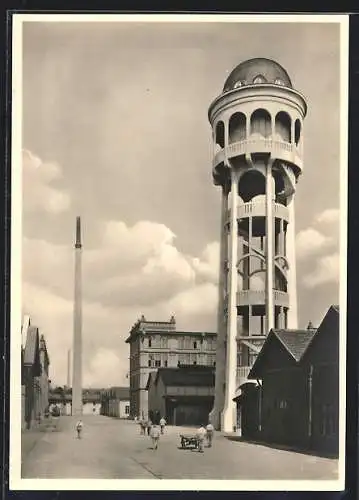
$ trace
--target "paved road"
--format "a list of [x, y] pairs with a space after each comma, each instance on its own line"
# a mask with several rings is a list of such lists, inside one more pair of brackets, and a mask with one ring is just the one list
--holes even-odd
[[152, 450], [150, 438], [139, 435], [139, 427], [130, 421], [118, 420], [102, 416], [89, 416], [83, 418], [84, 424], [83, 438], [80, 440], [75, 437], [74, 422], [71, 417], [61, 417], [59, 431], [45, 433], [24, 459], [22, 466], [22, 477], [56, 479], [60, 478], [119, 479], [245, 479], [249, 480], [258, 479], [289, 479], [337, 479], [337, 461], [283, 450], [278, 450], [255, 444], [231, 441], [220, 435], [215, 436], [213, 449], [206, 449], [203, 454], [193, 451], [179, 449], [179, 433], [189, 429], [168, 426], [157, 451]]

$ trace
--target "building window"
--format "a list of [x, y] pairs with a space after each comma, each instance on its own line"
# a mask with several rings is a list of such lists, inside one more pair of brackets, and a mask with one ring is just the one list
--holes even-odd
[[127, 405], [125, 407], [125, 414], [128, 415], [129, 415], [130, 411], [130, 407], [131, 406]]
[[152, 348], [150, 347], [152, 347], [152, 342], [150, 338], [148, 340], [148, 347]]
[[155, 360], [155, 367], [160, 367], [161, 365], [161, 361], [159, 360]]
[[162, 337], [161, 340], [161, 348], [168, 348], [168, 338], [166, 337]]
[[154, 361], [154, 357], [153, 355], [149, 355], [148, 366], [150, 367], [154, 366], [153, 359]]
[[167, 367], [168, 366], [168, 362], [166, 359], [164, 362], [164, 366]]
[[194, 341], [193, 344], [193, 348], [196, 349], [197, 347], [197, 341]]

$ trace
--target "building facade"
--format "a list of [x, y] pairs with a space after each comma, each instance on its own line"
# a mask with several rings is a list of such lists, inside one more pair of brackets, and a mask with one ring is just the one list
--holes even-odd
[[130, 369], [129, 373], [130, 385], [130, 414], [131, 418], [136, 416], [146, 418], [148, 414], [148, 393], [146, 389], [149, 373], [159, 368], [176, 367], [180, 365], [190, 365], [215, 366], [216, 362], [216, 333], [204, 332], [186, 332], [177, 330], [175, 318], [171, 317], [170, 321], [164, 322], [147, 321], [143, 315], [133, 326], [126, 341], [130, 346]]
[[31, 324], [30, 320], [26, 320], [26, 329], [23, 328], [22, 367], [22, 428], [31, 428], [36, 422], [40, 422], [44, 417], [47, 412], [49, 405], [49, 368], [50, 362], [45, 340], [44, 336], [39, 334], [39, 329], [35, 326]]
[[304, 97], [294, 89], [288, 73], [277, 63], [271, 60], [257, 58], [240, 63], [228, 76], [222, 92], [209, 107], [209, 117], [213, 138], [213, 180], [221, 189], [220, 273], [219, 286], [218, 327], [215, 403], [210, 417], [215, 427], [231, 432], [236, 423], [236, 414], [233, 399], [237, 388], [244, 383], [269, 331], [273, 328], [297, 328], [296, 262], [295, 257], [295, 214], [294, 201], [297, 181], [302, 171], [303, 143], [303, 122], [306, 115], [307, 107]]
[[149, 374], [148, 380], [146, 388], [148, 392], [148, 409], [149, 417], [153, 423], [159, 424], [161, 417], [165, 418], [168, 425], [206, 425], [208, 420], [208, 416], [214, 400], [215, 368], [210, 366], [191, 365], [168, 368], [158, 368], [158, 370]]
[[101, 400], [101, 414], [111, 417], [127, 419], [130, 415], [130, 391], [128, 387], [111, 387], [111, 388], [103, 392]]

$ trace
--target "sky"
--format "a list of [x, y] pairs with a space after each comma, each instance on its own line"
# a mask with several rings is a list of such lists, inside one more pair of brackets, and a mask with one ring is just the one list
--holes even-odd
[[46, 339], [50, 358], [50, 377], [56, 386], [67, 382], [67, 351], [71, 346], [73, 331], [74, 256], [75, 217], [81, 215], [83, 231], [83, 372], [85, 386], [104, 387], [127, 384], [129, 347], [124, 341], [131, 327], [143, 313], [147, 319], [165, 321], [175, 314], [178, 330], [216, 331], [218, 264], [219, 260], [220, 192], [211, 179], [211, 130], [207, 116], [209, 105], [222, 90], [225, 79], [237, 64], [253, 57], [273, 58], [288, 71], [295, 88], [306, 96], [309, 112], [304, 123], [304, 167], [296, 193], [296, 236], [299, 327], [305, 327], [311, 321], [317, 326], [330, 305], [339, 301], [339, 228], [340, 62], [339, 25], [314, 23], [107, 23], [25, 22], [23, 26], [22, 108], [23, 228], [22, 261], [22, 312], [29, 314]]

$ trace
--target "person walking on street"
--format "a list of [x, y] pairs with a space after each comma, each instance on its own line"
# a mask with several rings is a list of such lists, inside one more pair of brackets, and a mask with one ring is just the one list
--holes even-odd
[[146, 434], [147, 422], [143, 419], [141, 419], [140, 424], [140, 433], [141, 435], [145, 435]]
[[198, 447], [198, 451], [201, 453], [205, 452], [204, 451], [204, 441], [206, 434], [206, 430], [204, 426], [202, 424], [201, 426], [197, 431]]
[[152, 441], [153, 450], [157, 450], [158, 448], [159, 441], [160, 437], [160, 430], [158, 426], [157, 425], [153, 425], [152, 427], [151, 425], [151, 429], [150, 433]]
[[83, 427], [83, 423], [81, 419], [76, 423], [77, 438], [80, 439], [81, 439], [81, 435]]
[[206, 431], [207, 443], [208, 447], [212, 447], [213, 436], [214, 434], [214, 428], [210, 421], [206, 427]]
[[161, 418], [159, 423], [160, 423], [161, 434], [164, 434], [164, 429], [166, 425], [166, 421], [164, 417]]
[[148, 435], [150, 435], [152, 426], [152, 421], [149, 419], [148, 418], [147, 425], [147, 429]]

